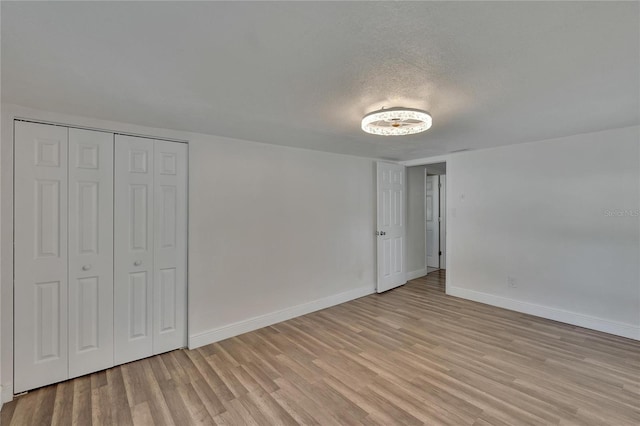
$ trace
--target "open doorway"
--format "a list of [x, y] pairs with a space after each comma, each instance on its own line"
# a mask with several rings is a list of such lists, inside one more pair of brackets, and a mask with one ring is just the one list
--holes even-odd
[[425, 255], [426, 259], [427, 273], [440, 269], [446, 269], [446, 163], [439, 163], [425, 166]]
[[407, 167], [407, 276], [409, 280], [421, 277], [431, 272], [446, 269], [446, 187], [447, 183], [446, 174], [446, 162]]

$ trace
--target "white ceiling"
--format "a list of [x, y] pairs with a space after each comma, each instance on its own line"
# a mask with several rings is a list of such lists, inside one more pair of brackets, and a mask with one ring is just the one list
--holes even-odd
[[[71, 114], [363, 156], [404, 160], [463, 150], [532, 141], [640, 123], [640, 17], [639, 2], [250, 2], [1, 2], [2, 101]], [[427, 109], [435, 121], [431, 130], [415, 136], [385, 137], [366, 134], [359, 129], [361, 116], [380, 107], [402, 106]]]

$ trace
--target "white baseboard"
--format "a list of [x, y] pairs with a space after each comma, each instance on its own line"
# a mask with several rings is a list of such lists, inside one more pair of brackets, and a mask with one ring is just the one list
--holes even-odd
[[421, 269], [413, 271], [407, 272], [406, 276], [407, 280], [411, 280], [422, 277], [426, 275], [427, 275], [427, 269], [426, 267]]
[[264, 327], [296, 317], [333, 306], [371, 294], [375, 293], [375, 286], [369, 286], [355, 289], [309, 302], [294, 306], [227, 325], [201, 333], [193, 335], [189, 337], [189, 348], [192, 349], [216, 342]]
[[448, 286], [446, 291], [448, 295], [454, 296], [490, 305], [557, 321], [590, 329], [628, 338], [636, 340], [640, 340], [640, 326], [618, 322], [573, 312], [517, 300], [459, 287]]

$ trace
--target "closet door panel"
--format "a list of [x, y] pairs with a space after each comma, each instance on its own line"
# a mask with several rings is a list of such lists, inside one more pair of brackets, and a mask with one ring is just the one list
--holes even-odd
[[14, 389], [16, 393], [68, 379], [67, 255], [67, 168], [68, 129], [64, 127], [15, 121], [15, 128], [14, 273], [14, 328], [15, 378]]
[[72, 128], [69, 131], [69, 343], [69, 372], [71, 378], [113, 366], [113, 178], [113, 134]]
[[186, 346], [186, 280], [187, 276], [186, 265], [187, 211], [187, 144], [162, 141], [155, 141], [154, 192], [155, 205], [154, 210], [155, 227], [154, 240], [154, 333], [153, 353], [156, 354]]
[[115, 363], [120, 364], [153, 355], [153, 320], [154, 246], [154, 141], [150, 139], [120, 135], [116, 135], [115, 146], [115, 239], [114, 253], [115, 305], [114, 313], [115, 337]]

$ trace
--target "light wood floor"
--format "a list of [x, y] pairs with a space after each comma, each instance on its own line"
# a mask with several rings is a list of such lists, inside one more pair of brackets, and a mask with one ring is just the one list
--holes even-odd
[[527, 425], [531, 424], [640, 425], [640, 342], [629, 340], [447, 296], [443, 293], [443, 273], [436, 272], [382, 295], [373, 295], [191, 351], [175, 351], [30, 392], [5, 405], [1, 413], [2, 425], [174, 424], [180, 426], [195, 424], [264, 425], [297, 424], [376, 424]]

